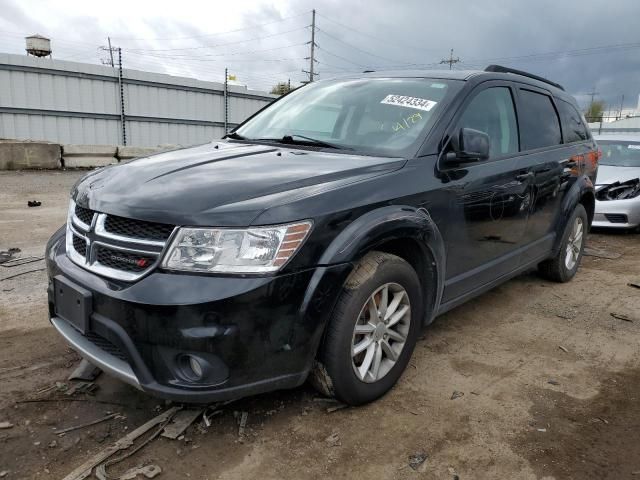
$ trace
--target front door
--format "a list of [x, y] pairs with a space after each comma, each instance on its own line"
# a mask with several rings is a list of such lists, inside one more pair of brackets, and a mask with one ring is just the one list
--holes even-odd
[[449, 135], [455, 135], [462, 128], [471, 128], [488, 134], [490, 139], [490, 156], [488, 160], [451, 167], [441, 161], [440, 168], [448, 205], [448, 218], [441, 219], [447, 252], [446, 280], [443, 301], [447, 302], [473, 290], [517, 268], [519, 257], [518, 248], [522, 246], [531, 199], [528, 195], [528, 172], [521, 167], [518, 130], [514, 105], [514, 92], [509, 84], [502, 82], [489, 82], [480, 86], [472, 93], [455, 121]]

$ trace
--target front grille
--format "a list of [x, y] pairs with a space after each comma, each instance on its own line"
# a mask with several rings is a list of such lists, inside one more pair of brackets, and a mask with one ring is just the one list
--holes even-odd
[[623, 214], [604, 214], [606, 219], [610, 222], [613, 223], [628, 223], [628, 219], [627, 215]]
[[174, 229], [173, 225], [136, 220], [112, 215], [107, 215], [104, 226], [106, 231], [113, 234], [138, 239], [157, 241], [166, 241], [169, 237]]
[[85, 338], [102, 350], [126, 362], [130, 361], [129, 360], [126, 354], [119, 348], [111, 342], [103, 337], [93, 332], [88, 332], [84, 334]]
[[77, 253], [83, 257], [86, 257], [86, 241], [82, 238], [74, 234], [73, 235], [73, 246]]
[[97, 248], [96, 259], [99, 264], [106, 267], [126, 272], [139, 273], [144, 271], [155, 262], [156, 257], [148, 255], [121, 251], [100, 245], [95, 247]]
[[81, 221], [85, 224], [90, 226], [92, 222], [94, 211], [76, 205], [75, 210], [75, 216]]

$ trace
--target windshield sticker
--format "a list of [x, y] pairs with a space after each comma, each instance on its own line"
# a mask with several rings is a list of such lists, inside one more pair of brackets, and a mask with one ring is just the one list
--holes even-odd
[[422, 115], [418, 112], [417, 112], [407, 117], [402, 119], [402, 122], [396, 122], [396, 124], [392, 126], [393, 131], [396, 132], [403, 130], [409, 129], [414, 124], [420, 120], [422, 120]]
[[401, 95], [390, 94], [385, 97], [380, 103], [382, 104], [393, 105], [410, 108], [421, 109], [419, 110], [429, 111], [435, 106], [437, 105], [437, 102], [421, 98]]
[[640, 144], [631, 144], [626, 148], [636, 150], [640, 150]]
[[429, 86], [432, 88], [434, 88], [441, 89], [446, 88], [447, 85], [442, 83], [433, 83]]

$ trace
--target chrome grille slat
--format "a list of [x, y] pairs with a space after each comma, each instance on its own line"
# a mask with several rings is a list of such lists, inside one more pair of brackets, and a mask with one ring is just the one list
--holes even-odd
[[[109, 232], [106, 227], [110, 222], [111, 215], [90, 210], [78, 206], [72, 200], [67, 227], [67, 254], [72, 261], [90, 271], [106, 277], [127, 281], [135, 281], [153, 270], [157, 265], [168, 242], [176, 227], [169, 225], [135, 220], [116, 216], [115, 225], [121, 226], [112, 228], [119, 233]], [[146, 231], [153, 238], [142, 238]], [[128, 233], [138, 236], [123, 235]]]

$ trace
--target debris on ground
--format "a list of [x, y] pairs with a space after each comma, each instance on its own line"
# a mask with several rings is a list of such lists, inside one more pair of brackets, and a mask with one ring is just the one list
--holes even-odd
[[2, 478], [8, 475], [8, 471], [6, 470], [2, 470], [4, 471], [0, 471], [0, 478]]
[[547, 429], [545, 428], [538, 428], [537, 431], [542, 433], [546, 433], [547, 431]]
[[640, 289], [640, 283], [635, 283], [631, 282], [627, 284], [629, 286], [635, 288]]
[[211, 413], [207, 413], [209, 412], [209, 408], [207, 408], [203, 413], [203, 421], [206, 427], [210, 427], [211, 425], [211, 419], [216, 416], [223, 413], [223, 411], [218, 409], [214, 409]]
[[627, 315], [613, 312], [610, 312], [610, 314], [613, 318], [624, 321], [632, 323], [633, 321], [633, 319], [628, 316]]
[[568, 349], [565, 347], [561, 345], [558, 348], [566, 353], [569, 353]]
[[45, 268], [39, 268], [35, 269], [29, 270], [22, 272], [0, 279], [0, 281], [3, 281], [11, 279], [30, 273], [32, 273], [45, 270]]
[[327, 408], [326, 411], [328, 413], [332, 413], [334, 412], [348, 407], [348, 405], [347, 404], [339, 403], [338, 404]]
[[[248, 417], [248, 412], [244, 411], [235, 417], [238, 418], [238, 422], [239, 426], [238, 431], [238, 435], [241, 439], [244, 435], [247, 421]], [[236, 414], [239, 412], [234, 412], [234, 416]]]
[[622, 256], [620, 253], [610, 252], [603, 250], [593, 248], [589, 247], [585, 247], [583, 254], [586, 256], [591, 256], [600, 258], [611, 259], [616, 259]]
[[546, 382], [549, 384], [556, 386], [560, 385], [560, 381], [559, 383], [558, 381], [553, 379], [550, 379]]
[[413, 470], [418, 471], [420, 467], [424, 464], [428, 457], [427, 452], [421, 451], [416, 453], [409, 456], [409, 465]]
[[134, 440], [146, 433], [154, 427], [159, 426], [155, 433], [150, 436], [123, 456], [115, 460], [114, 463], [135, 453], [152, 440], [163, 430], [166, 425], [180, 409], [180, 407], [172, 407], [147, 422], [120, 439], [110, 446], [104, 449], [66, 476], [63, 480], [82, 480], [90, 476], [93, 469], [100, 466], [105, 475], [103, 478], [109, 478], [106, 476], [106, 468], [110, 462], [102, 463], [117, 452], [128, 448], [133, 445]]
[[10, 248], [6, 251], [0, 251], [0, 264], [3, 264], [14, 259], [15, 254], [19, 253], [22, 249], [15, 247], [11, 247], [13, 248]]
[[0, 422], [0, 429], [8, 429], [13, 427], [14, 425], [11, 423], [7, 421], [4, 421]]
[[69, 432], [101, 423], [115, 418], [121, 415], [118, 413], [113, 413], [104, 417], [88, 422], [78, 425], [66, 428], [56, 432], [57, 436], [62, 436]]
[[203, 414], [204, 409], [184, 409], [177, 413], [165, 427], [161, 435], [163, 437], [171, 439], [176, 439], [181, 436], [184, 431], [198, 418]]
[[123, 474], [119, 476], [119, 480], [135, 480], [138, 475], [142, 475], [146, 478], [153, 478], [161, 473], [162, 469], [158, 465], [152, 464], [153, 465], [141, 466], [135, 467], [128, 470]]
[[28, 207], [37, 207], [41, 206], [42, 203], [40, 201], [34, 200], [29, 200], [27, 203]]
[[455, 390], [454, 390], [452, 394], [450, 399], [453, 400], [464, 396], [464, 392], [459, 391]]
[[68, 378], [69, 381], [74, 380], [79, 380], [91, 382], [95, 380], [100, 374], [103, 371], [97, 367], [96, 367], [83, 358], [78, 366], [71, 374]]
[[340, 446], [342, 445], [338, 433], [334, 432], [326, 438], [325, 439], [325, 443], [330, 447], [335, 447]]
[[65, 395], [70, 396], [76, 394], [85, 393], [90, 395], [94, 395], [97, 390], [98, 390], [99, 386], [92, 382], [77, 382], [70, 387], [65, 393]]

